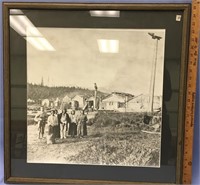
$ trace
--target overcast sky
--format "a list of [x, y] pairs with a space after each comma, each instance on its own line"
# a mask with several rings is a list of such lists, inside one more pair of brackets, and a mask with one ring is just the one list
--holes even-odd
[[[98, 89], [102, 91], [112, 92], [113, 91], [125, 92], [137, 95], [142, 93], [147, 94], [149, 93], [150, 83], [150, 79], [152, 71], [152, 64], [155, 59], [155, 50], [156, 40], [152, 39], [148, 32], [152, 32], [162, 37], [158, 46], [158, 54], [155, 87], [155, 95], [162, 95], [163, 75], [164, 56], [165, 36], [165, 30], [156, 30], [118, 29], [79, 29], [57, 28], [38, 28], [44, 37], [49, 41], [56, 51], [40, 51], [36, 49], [31, 45], [27, 43], [27, 70], [28, 82], [39, 84], [42, 78], [44, 79], [44, 84], [51, 86], [77, 86], [85, 88], [93, 89], [95, 83], [97, 83]], [[119, 41], [119, 53], [100, 53], [97, 41], [99, 39], [110, 39]]]

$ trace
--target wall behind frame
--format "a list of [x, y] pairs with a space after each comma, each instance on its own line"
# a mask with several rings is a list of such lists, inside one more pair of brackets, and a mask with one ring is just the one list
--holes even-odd
[[[195, 119], [194, 140], [193, 164], [193, 176], [192, 181], [193, 179], [193, 184], [200, 184], [199, 169], [200, 168], [199, 163], [199, 120], [200, 112], [199, 108], [200, 104], [199, 96], [200, 90], [200, 64], [198, 67], [199, 74], [198, 72], [197, 86], [196, 107]], [[44, 1], [36, 0], [9, 0], [9, 2], [76, 2], [80, 2], [85, 3], [83, 2], [100, 3], [121, 3], [119, 2], [128, 3], [191, 3], [191, 0], [122, 0], [72, 0], [42, 0]], [[0, 65], [0, 185], [4, 184], [3, 180], [4, 176], [3, 165], [3, 135], [3, 122], [4, 124], [3, 117], [3, 62], [1, 62]], [[0, 61], [3, 61], [3, 41], [2, 30], [1, 28], [0, 35]], [[2, 16], [2, 4], [3, 0], [0, 0], [1, 4], [0, 5], [0, 13]], [[0, 26], [2, 29], [2, 19], [0, 19]], [[21, 114], [17, 114], [17, 111], [16, 114], [14, 113], [16, 116]]]

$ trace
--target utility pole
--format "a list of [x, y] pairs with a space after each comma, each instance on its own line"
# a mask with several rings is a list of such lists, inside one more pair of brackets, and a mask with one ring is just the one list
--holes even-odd
[[152, 76], [150, 84], [150, 110], [149, 110], [152, 115], [153, 115], [153, 109], [154, 97], [155, 85], [156, 69], [157, 62], [158, 48], [158, 41], [163, 38], [154, 34], [156, 33], [147, 33], [153, 38], [151, 39], [156, 40], [155, 51], [155, 58], [153, 62], [152, 75]]
[[95, 92], [94, 93], [94, 109], [97, 110], [97, 92], [98, 88], [96, 83], [94, 83]]
[[41, 81], [41, 86], [44, 86], [44, 81], [42, 76]]
[[128, 100], [128, 96], [125, 96], [125, 112], [127, 112], [127, 106]]

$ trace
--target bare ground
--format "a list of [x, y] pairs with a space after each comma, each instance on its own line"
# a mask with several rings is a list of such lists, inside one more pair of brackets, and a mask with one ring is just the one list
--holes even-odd
[[46, 143], [46, 139], [37, 139], [37, 125], [28, 125], [28, 145], [27, 162], [36, 163], [51, 163], [74, 164], [103, 165], [135, 166], [146, 166], [159, 167], [160, 155], [160, 134], [150, 134], [141, 132], [140, 130], [134, 127], [124, 128], [109, 127], [97, 128], [93, 126], [88, 126], [88, 136], [85, 138], [67, 138], [64, 140], [56, 140], [56, 144], [48, 145]]

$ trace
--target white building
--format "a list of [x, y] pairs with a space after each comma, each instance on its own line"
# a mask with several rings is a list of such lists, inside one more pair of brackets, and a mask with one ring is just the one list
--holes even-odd
[[[150, 109], [150, 99], [149, 95], [144, 95], [142, 94], [133, 98], [127, 102], [127, 111], [130, 112], [148, 112]], [[154, 96], [153, 109], [158, 109], [162, 107], [162, 96]]]
[[133, 95], [126, 93], [113, 92], [113, 93], [109, 95], [105, 98], [102, 100], [101, 105], [100, 104], [101, 109], [107, 110], [120, 111], [125, 111], [127, 105], [126, 105], [129, 100], [134, 97]]

